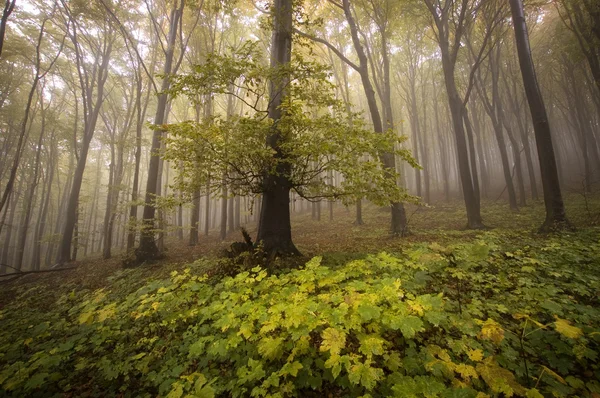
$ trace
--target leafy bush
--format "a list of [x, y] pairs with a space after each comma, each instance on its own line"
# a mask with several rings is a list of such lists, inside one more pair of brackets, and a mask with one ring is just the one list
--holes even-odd
[[170, 279], [149, 282], [135, 292], [126, 293], [136, 271], [128, 271], [107, 290], [66, 294], [48, 310], [39, 309], [40, 290], [27, 291], [0, 313], [0, 394], [19, 396], [166, 396], [170, 397], [253, 396], [314, 396], [483, 397], [492, 395], [537, 397], [547, 395], [596, 397], [600, 392], [598, 354], [600, 335], [598, 240], [592, 233], [535, 241], [525, 235], [503, 235], [487, 231], [474, 243], [443, 246], [436, 244], [415, 245], [395, 255], [382, 253], [328, 267], [327, 258], [315, 257], [302, 268], [272, 276], [259, 267], [212, 284], [194, 272], [210, 260], [200, 260], [181, 272], [173, 272]]

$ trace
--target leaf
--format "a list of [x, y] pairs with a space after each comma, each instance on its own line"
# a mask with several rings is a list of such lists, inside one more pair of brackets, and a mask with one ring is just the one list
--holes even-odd
[[79, 323], [82, 324], [91, 324], [93, 321], [94, 316], [94, 312], [93, 310], [91, 311], [85, 312], [81, 314], [80, 315], [78, 318]]
[[483, 353], [481, 349], [476, 349], [474, 350], [469, 350], [467, 353], [468, 356], [470, 360], [477, 362], [483, 361], [482, 360], [484, 356]]
[[25, 385], [26, 389], [32, 390], [41, 387], [44, 383], [45, 379], [48, 377], [48, 373], [35, 373], [28, 379], [26, 384]]
[[493, 319], [490, 318], [483, 322], [482, 328], [480, 334], [481, 338], [485, 340], [489, 340], [493, 341], [497, 345], [503, 341], [504, 337], [504, 329]]
[[400, 330], [405, 338], [410, 339], [414, 338], [415, 334], [423, 330], [423, 321], [419, 318], [415, 316], [408, 316], [404, 318], [400, 326]]
[[478, 364], [476, 368], [477, 371], [493, 392], [502, 393], [507, 397], [511, 397], [515, 394], [522, 395], [526, 392], [525, 388], [518, 383], [513, 373], [508, 370], [503, 368], [497, 364], [493, 357], [489, 357], [483, 362]]
[[261, 340], [258, 344], [258, 352], [265, 358], [271, 360], [281, 357], [283, 352], [282, 348], [283, 342], [283, 338], [276, 338], [266, 337]]
[[556, 330], [562, 335], [572, 339], [577, 339], [583, 335], [583, 331], [579, 328], [571, 325], [568, 320], [562, 319], [555, 315], [556, 322], [555, 323]]
[[369, 356], [376, 355], [382, 355], [384, 352], [384, 348], [385, 340], [375, 335], [371, 335], [360, 339], [360, 344], [359, 351], [365, 355]]
[[345, 346], [346, 340], [346, 335], [344, 331], [333, 328], [330, 327], [324, 330], [321, 335], [322, 341], [320, 348], [320, 351], [329, 351], [331, 355], [338, 355]]
[[358, 310], [357, 310], [363, 321], [367, 322], [373, 320], [375, 320], [379, 318], [381, 314], [381, 310], [376, 306], [368, 304], [361, 304], [358, 308]]
[[384, 374], [382, 370], [378, 368], [372, 368], [368, 362], [366, 363], [358, 363], [354, 365], [349, 369], [348, 376], [349, 381], [353, 384], [360, 384], [368, 390], [372, 390], [375, 386], [378, 380], [382, 378]]
[[533, 389], [529, 389], [526, 394], [526, 398], [544, 398], [544, 396], [535, 388], [531, 388]]
[[181, 398], [183, 395], [183, 387], [182, 383], [178, 382], [174, 382], [176, 383], [173, 383], [171, 391], [168, 394], [166, 398]]
[[289, 363], [289, 362], [284, 365], [280, 372], [282, 376], [286, 375], [290, 375], [294, 377], [296, 377], [298, 373], [298, 371], [302, 369], [303, 365], [299, 362], [297, 361], [293, 361], [295, 362]]
[[468, 381], [472, 378], [479, 378], [478, 374], [473, 366], [462, 363], [456, 366], [455, 371], [460, 374], [462, 378]]

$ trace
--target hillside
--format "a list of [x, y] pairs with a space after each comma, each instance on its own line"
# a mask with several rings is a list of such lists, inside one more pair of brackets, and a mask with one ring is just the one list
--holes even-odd
[[268, 270], [252, 261], [236, 263], [217, 256], [228, 244], [209, 238], [193, 249], [170, 241], [168, 256], [160, 262], [123, 271], [118, 260], [82, 260], [74, 270], [27, 276], [2, 285], [0, 347], [0, 396], [282, 396], [427, 396], [477, 397], [490, 396], [574, 396], [597, 397], [600, 392], [598, 357], [600, 338], [600, 229], [593, 225], [600, 203], [597, 198], [586, 203], [581, 198], [570, 198], [568, 212], [578, 231], [540, 237], [533, 231], [544, 210], [538, 203], [506, 218], [506, 207], [487, 203], [484, 221], [495, 229], [480, 232], [459, 230], [463, 214], [458, 206], [442, 205], [410, 211], [412, 236], [400, 240], [386, 236], [386, 211], [368, 206], [363, 227], [352, 226], [352, 215], [337, 207], [332, 221], [312, 221], [309, 213], [294, 218], [294, 238], [305, 257], [271, 264]]

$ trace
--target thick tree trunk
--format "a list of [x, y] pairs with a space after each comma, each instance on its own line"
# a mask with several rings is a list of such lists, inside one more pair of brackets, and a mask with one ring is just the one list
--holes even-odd
[[[258, 229], [257, 242], [262, 242], [265, 250], [272, 255], [295, 255], [299, 253], [292, 241], [289, 203], [291, 186], [289, 177], [291, 170], [291, 165], [285, 161], [285, 157], [280, 148], [283, 138], [278, 128], [278, 121], [284, 116], [281, 107], [287, 93], [286, 87], [288, 82], [284, 75], [270, 81], [268, 117], [274, 121], [273, 130], [267, 138], [267, 146], [273, 149], [277, 158], [284, 161], [278, 163], [276, 174], [265, 171], [263, 183], [263, 194]], [[271, 68], [276, 68], [290, 64], [291, 59], [292, 37], [292, 15], [293, 9], [291, 0], [275, 0], [273, 6], [273, 27], [271, 51]]]
[[533, 121], [542, 179], [546, 212], [546, 219], [540, 230], [545, 231], [564, 228], [571, 228], [566, 216], [560, 187], [550, 127], [546, 111], [538, 84], [531, 54], [526, 22], [524, 15], [522, 0], [510, 0], [511, 9], [520, 66], [526, 93]]

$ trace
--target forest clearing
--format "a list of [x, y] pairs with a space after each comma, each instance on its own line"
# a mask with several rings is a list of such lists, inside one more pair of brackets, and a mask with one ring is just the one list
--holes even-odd
[[0, 23], [0, 397], [529, 397], [600, 397], [600, 4], [599, 0], [5, 0]]

